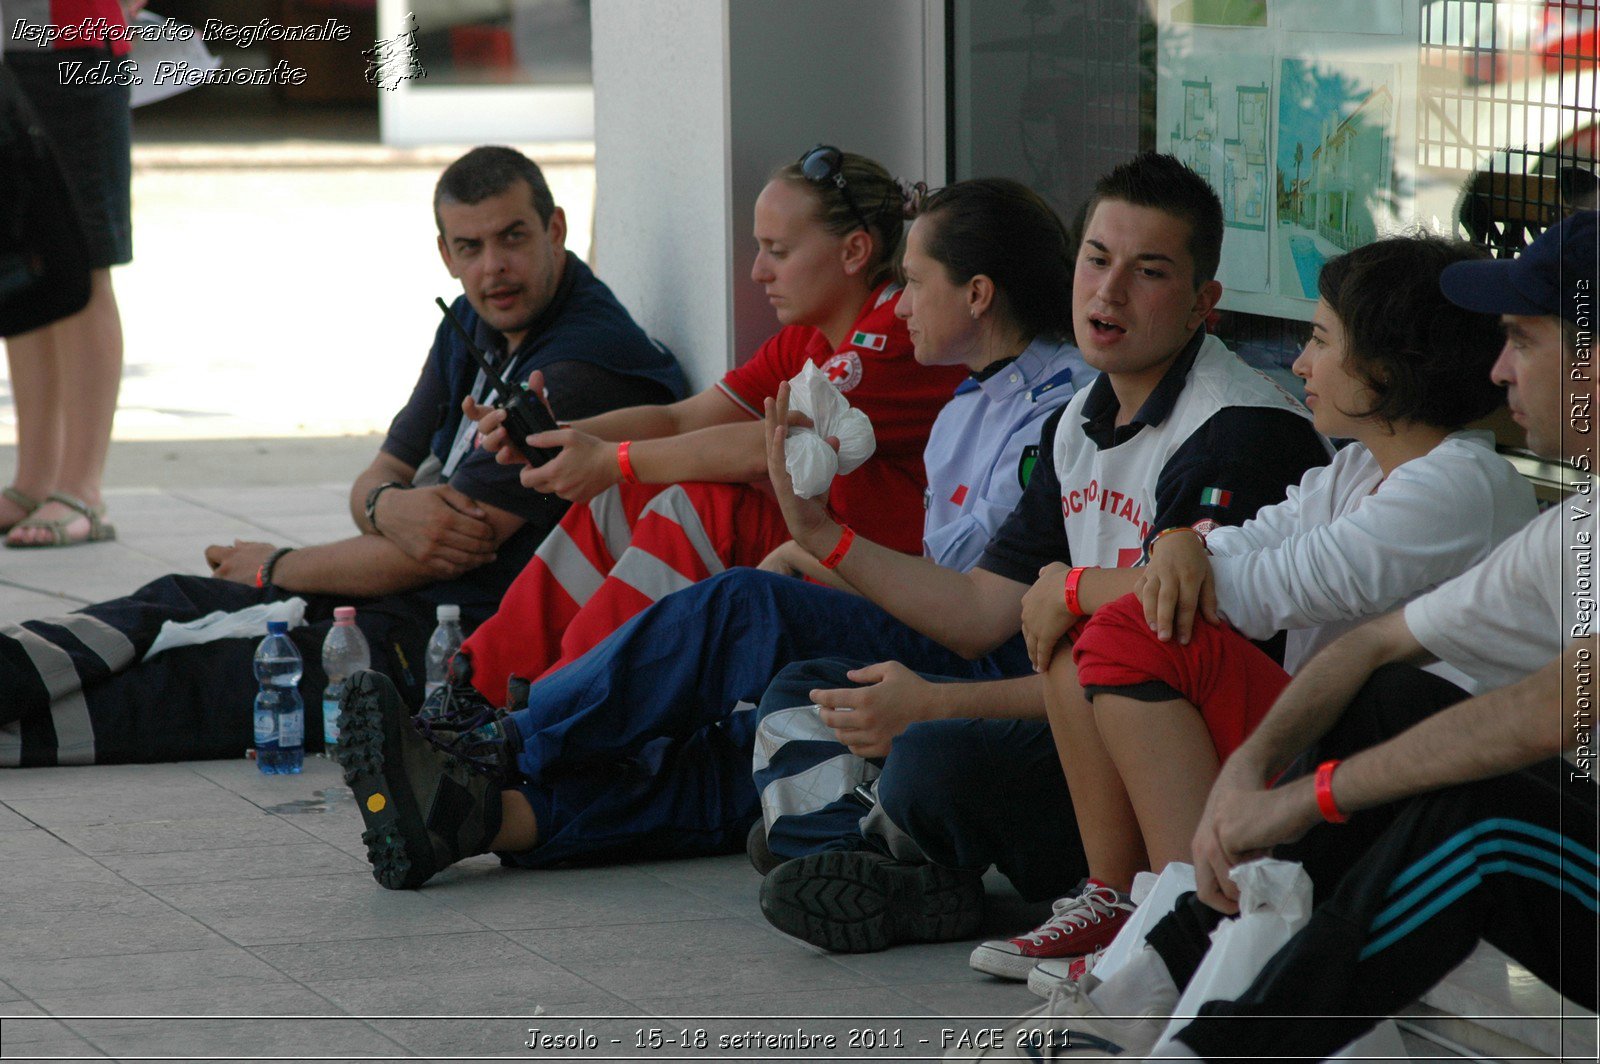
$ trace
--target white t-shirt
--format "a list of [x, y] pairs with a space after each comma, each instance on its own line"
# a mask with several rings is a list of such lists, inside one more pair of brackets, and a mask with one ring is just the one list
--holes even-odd
[[[1532, 487], [1495, 450], [1491, 433], [1457, 431], [1426, 454], [1397, 466], [1386, 479], [1373, 455], [1359, 444], [1346, 447], [1327, 466], [1311, 469], [1280, 504], [1264, 508], [1240, 527], [1219, 527], [1208, 534], [1220, 610], [1245, 636], [1259, 640], [1287, 628], [1284, 668], [1292, 674], [1319, 649], [1370, 617], [1387, 611], [1468, 570], [1537, 515]], [[1455, 671], [1434, 670], [1460, 686], [1469, 678]]]
[[1555, 505], [1489, 555], [1485, 562], [1407, 605], [1404, 616], [1409, 630], [1428, 652], [1468, 674], [1481, 691], [1516, 683], [1558, 656], [1573, 636], [1574, 605], [1586, 599], [1587, 618], [1593, 622], [1593, 517], [1580, 529], [1571, 502]]

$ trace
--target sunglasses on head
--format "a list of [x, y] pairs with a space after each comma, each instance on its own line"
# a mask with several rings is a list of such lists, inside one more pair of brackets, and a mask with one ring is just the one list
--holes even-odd
[[856, 217], [862, 229], [871, 232], [871, 226], [852, 195], [842, 172], [843, 154], [838, 148], [820, 144], [802, 155], [797, 162], [802, 175], [809, 182], [819, 185], [832, 185], [837, 188]]

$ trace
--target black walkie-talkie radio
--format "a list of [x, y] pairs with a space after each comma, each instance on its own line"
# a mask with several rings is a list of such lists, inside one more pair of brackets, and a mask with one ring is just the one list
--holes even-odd
[[535, 448], [526, 442], [527, 436], [559, 428], [539, 397], [529, 392], [525, 385], [511, 385], [497, 372], [474, 342], [471, 335], [442, 298], [435, 298], [437, 304], [462, 336], [469, 354], [498, 394], [494, 406], [507, 412], [504, 423], [509, 442], [535, 467], [559, 455], [559, 449]]

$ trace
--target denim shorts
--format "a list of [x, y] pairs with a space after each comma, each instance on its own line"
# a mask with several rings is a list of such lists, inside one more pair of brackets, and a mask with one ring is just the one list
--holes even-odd
[[69, 62], [82, 62], [87, 69], [103, 59], [110, 59], [113, 72], [117, 62], [107, 49], [87, 48], [36, 52], [8, 52], [5, 56], [6, 67], [14, 74], [58, 156], [77, 204], [88, 241], [91, 268], [103, 268], [131, 262], [131, 144], [130, 89], [124, 85], [61, 85], [60, 65]]

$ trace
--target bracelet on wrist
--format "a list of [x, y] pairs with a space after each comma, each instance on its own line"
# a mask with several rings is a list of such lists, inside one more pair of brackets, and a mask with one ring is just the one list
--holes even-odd
[[295, 548], [283, 547], [274, 551], [258, 569], [255, 581], [255, 587], [259, 589], [269, 589], [275, 586], [273, 582], [274, 570], [283, 557], [292, 552]]
[[1064, 602], [1070, 613], [1077, 617], [1084, 617], [1086, 613], [1081, 604], [1079, 596], [1079, 586], [1084, 573], [1094, 566], [1079, 566], [1069, 569], [1067, 574], [1064, 589]]
[[849, 551], [854, 541], [856, 533], [847, 525], [842, 525], [840, 538], [828, 555], [821, 559], [821, 564], [825, 569], [832, 570], [838, 566]]
[[1324, 761], [1316, 770], [1314, 782], [1315, 799], [1319, 810], [1324, 820], [1330, 823], [1345, 823], [1348, 819], [1348, 815], [1341, 811], [1332, 793], [1331, 782], [1335, 769], [1342, 763], [1339, 759]]
[[631, 484], [639, 484], [640, 481], [635, 471], [630, 458], [631, 441], [623, 441], [618, 444], [616, 456], [622, 480]]
[[376, 508], [379, 499], [384, 492], [392, 488], [405, 490], [408, 486], [398, 481], [390, 481], [379, 484], [368, 493], [364, 506], [364, 511], [368, 521], [374, 531], [379, 531], [376, 519]]
[[1191, 526], [1173, 526], [1157, 533], [1150, 542], [1150, 554], [1154, 551], [1155, 544], [1164, 537], [1176, 533], [1190, 533], [1197, 537], [1203, 550], [1209, 555], [1210, 551], [1206, 541], [1206, 534], [1199, 529]]

